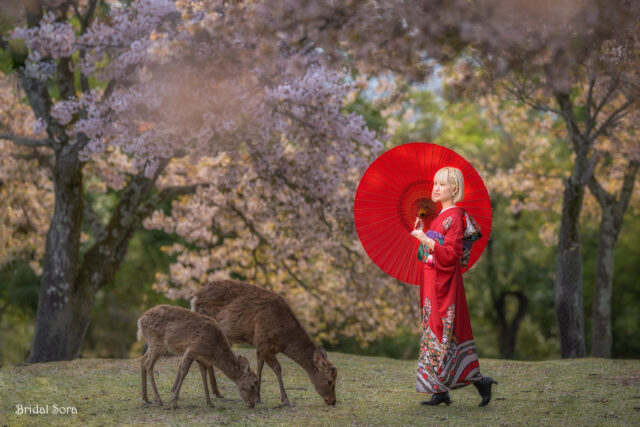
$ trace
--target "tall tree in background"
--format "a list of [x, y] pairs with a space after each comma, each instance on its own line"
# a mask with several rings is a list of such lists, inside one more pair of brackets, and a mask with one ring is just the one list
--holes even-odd
[[640, 144], [637, 138], [637, 127], [640, 117], [637, 111], [620, 120], [622, 124], [616, 131], [610, 132], [608, 137], [594, 148], [596, 168], [588, 183], [589, 189], [596, 199], [601, 209], [599, 237], [592, 318], [592, 356], [611, 358], [613, 337], [612, 328], [612, 297], [614, 273], [614, 251], [623, 223], [623, 219], [632, 198], [640, 164]]
[[[557, 138], [568, 139], [567, 145], [574, 154], [570, 176], [563, 178], [563, 188], [558, 188], [557, 171], [548, 175], [546, 184], [536, 179], [537, 186], [529, 185], [532, 176], [542, 175], [530, 160], [542, 154], [538, 148], [550, 149], [549, 144], [528, 146], [522, 167], [518, 168], [520, 179], [515, 179], [515, 190], [527, 193], [529, 200], [518, 208], [551, 209], [555, 196], [563, 191], [562, 210], [558, 241], [559, 251], [556, 268], [556, 281], [566, 277], [572, 285], [567, 292], [562, 291], [565, 287], [556, 287], [556, 307], [562, 340], [566, 345], [563, 349], [563, 356], [586, 355], [582, 316], [582, 286], [577, 287], [576, 276], [582, 277], [582, 257], [574, 256], [578, 246], [566, 246], [567, 241], [580, 242], [580, 220], [586, 188], [589, 187], [602, 209], [595, 213], [601, 217], [593, 311], [592, 352], [594, 356], [611, 357], [611, 294], [613, 278], [613, 249], [622, 224], [622, 219], [629, 203], [637, 175], [640, 147], [635, 138], [635, 123], [638, 117], [638, 92], [634, 72], [625, 62], [631, 59], [619, 56], [612, 65], [611, 51], [603, 51], [598, 65], [593, 65], [593, 61], [576, 65], [568, 91], [548, 90], [548, 83], [533, 84], [521, 75], [502, 78], [492, 96], [514, 99], [540, 113], [553, 115], [565, 124], [563, 135], [559, 135], [557, 127], [547, 126], [550, 136], [561, 143]], [[509, 113], [508, 104], [503, 102], [500, 113], [493, 107], [493, 115], [507, 118]], [[457, 79], [462, 82], [471, 80], [463, 71]], [[467, 73], [473, 73], [473, 65], [467, 63], [465, 68]], [[528, 139], [526, 132], [520, 132], [520, 139]], [[620, 195], [616, 197], [615, 187], [620, 187]]]

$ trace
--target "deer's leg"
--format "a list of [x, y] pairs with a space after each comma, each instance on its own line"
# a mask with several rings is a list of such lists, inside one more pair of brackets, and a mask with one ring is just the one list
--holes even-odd
[[281, 371], [281, 367], [275, 356], [276, 355], [265, 355], [264, 360], [271, 368], [275, 373], [278, 379], [280, 388], [282, 403], [287, 406], [289, 405], [289, 400], [284, 387], [282, 379]]
[[217, 398], [221, 398], [223, 397], [219, 391], [217, 386], [216, 377], [215, 379], [214, 369], [212, 365], [208, 366], [208, 370], [210, 378], [212, 393], [216, 395]]
[[256, 402], [259, 403], [261, 402], [260, 392], [261, 386], [261, 381], [262, 369], [264, 365], [264, 360], [261, 356], [259, 352], [256, 353], [257, 363], [257, 387]]
[[180, 364], [179, 371], [179, 377], [177, 387], [173, 393], [171, 401], [169, 405], [169, 409], [173, 409], [177, 408], [177, 401], [179, 392], [183, 381], [194, 359], [191, 356], [188, 349], [183, 356]]
[[205, 397], [207, 405], [214, 407], [212, 406], [214, 406], [209, 394], [209, 391], [207, 383], [207, 366], [202, 364], [201, 362], [198, 362], [198, 366], [202, 377], [204, 387]]
[[151, 382], [154, 393], [155, 398], [155, 402], [162, 406], [163, 404], [156, 385], [153, 368], [160, 355], [162, 350], [154, 347], [149, 347], [148, 354], [145, 363], [145, 367], [146, 371], [150, 374]]
[[142, 399], [144, 404], [147, 404], [152, 403], [148, 400], [147, 389], [147, 375], [145, 365], [148, 353], [145, 353], [144, 355], [140, 357], [141, 374], [142, 388]]
[[180, 374], [180, 372], [178, 369], [175, 380], [172, 386], [171, 390], [172, 394], [175, 390], [177, 386]]

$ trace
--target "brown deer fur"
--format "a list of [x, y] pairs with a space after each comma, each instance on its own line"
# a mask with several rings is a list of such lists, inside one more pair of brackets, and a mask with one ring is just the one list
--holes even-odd
[[256, 347], [258, 384], [257, 401], [260, 402], [260, 391], [261, 375], [264, 361], [272, 368], [278, 378], [283, 405], [288, 405], [289, 401], [282, 382], [281, 367], [275, 355], [282, 352], [303, 368], [307, 373], [316, 390], [328, 405], [335, 405], [335, 386], [338, 369], [328, 360], [326, 352], [321, 348], [317, 348], [292, 311], [290, 307], [283, 297], [265, 289], [238, 281], [224, 280], [209, 283], [196, 293], [191, 302], [192, 310], [215, 318], [226, 336], [232, 342], [244, 342]]
[[168, 305], [160, 305], [146, 311], [138, 320], [138, 339], [144, 338], [147, 344], [147, 351], [140, 359], [142, 374], [142, 398], [144, 403], [150, 403], [147, 397], [146, 376], [149, 372], [156, 403], [162, 405], [155, 381], [153, 369], [158, 358], [167, 350], [182, 357], [179, 370], [177, 383], [172, 396], [170, 407], [175, 408], [177, 404], [178, 394], [183, 381], [193, 361], [198, 361], [203, 379], [207, 404], [212, 405], [207, 387], [206, 376], [206, 368], [214, 365], [237, 384], [241, 396], [250, 407], [254, 407], [257, 391], [257, 377], [250, 367], [247, 359], [233, 353], [229, 343], [215, 320], [207, 316], [201, 315], [180, 307]]

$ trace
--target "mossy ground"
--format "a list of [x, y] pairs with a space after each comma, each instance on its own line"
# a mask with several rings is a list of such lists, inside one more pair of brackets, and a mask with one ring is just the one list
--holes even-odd
[[[225, 398], [214, 400], [215, 408], [206, 407], [199, 371], [194, 364], [184, 383], [177, 410], [141, 406], [139, 364], [137, 360], [86, 359], [1, 368], [0, 373], [0, 425], [141, 425], [152, 424], [181, 425], [293, 425], [302, 426], [325, 425], [579, 425], [640, 425], [640, 360], [616, 360], [588, 359], [527, 362], [483, 359], [480, 364], [484, 374], [491, 376], [500, 383], [494, 390], [494, 400], [485, 408], [478, 408], [479, 397], [473, 386], [453, 391], [451, 406], [425, 407], [418, 403], [428, 397], [414, 392], [416, 362], [334, 353], [328, 355], [338, 367], [337, 406], [328, 408], [315, 392], [305, 372], [285, 356], [279, 355], [286, 389], [292, 403], [291, 407], [279, 407], [280, 399], [276, 377], [266, 365], [263, 372], [262, 403], [251, 409], [246, 408], [233, 383], [218, 371], [218, 385]], [[161, 358], [156, 366], [158, 386], [165, 405], [170, 399], [170, 388], [176, 372], [179, 358]], [[19, 415], [15, 413], [17, 404], [50, 406], [49, 415]], [[54, 404], [60, 407], [76, 407], [77, 414], [52, 414]], [[238, 352], [248, 357], [254, 370], [256, 365], [254, 351], [242, 347]]]

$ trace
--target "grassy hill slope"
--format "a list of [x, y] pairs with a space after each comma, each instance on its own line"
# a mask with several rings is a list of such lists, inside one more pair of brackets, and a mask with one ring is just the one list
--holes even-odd
[[[338, 367], [337, 405], [328, 408], [316, 393], [303, 370], [283, 355], [279, 356], [283, 371], [283, 378], [292, 406], [281, 407], [276, 377], [266, 365], [263, 372], [262, 403], [251, 409], [246, 408], [233, 383], [218, 371], [218, 385], [225, 398], [214, 400], [215, 408], [206, 407], [197, 365], [192, 366], [181, 391], [178, 410], [169, 411], [162, 407], [141, 407], [140, 373], [138, 360], [81, 359], [73, 361], [10, 367], [0, 369], [0, 425], [86, 424], [95, 425], [136, 424], [202, 425], [206, 424], [243, 425], [452, 425], [640, 425], [640, 360], [615, 360], [589, 359], [528, 362], [481, 359], [482, 372], [498, 380], [493, 401], [485, 408], [478, 408], [480, 398], [473, 386], [453, 391], [451, 406], [426, 407], [418, 403], [429, 396], [415, 393], [415, 372], [417, 362], [334, 353], [329, 353], [330, 358]], [[170, 388], [177, 371], [179, 358], [163, 358], [156, 365], [158, 387], [165, 404], [170, 400]], [[49, 414], [16, 414], [17, 405], [49, 407]], [[54, 414], [54, 406], [76, 408], [77, 414]], [[248, 357], [254, 370], [256, 365], [254, 351], [242, 348], [239, 352]]]

